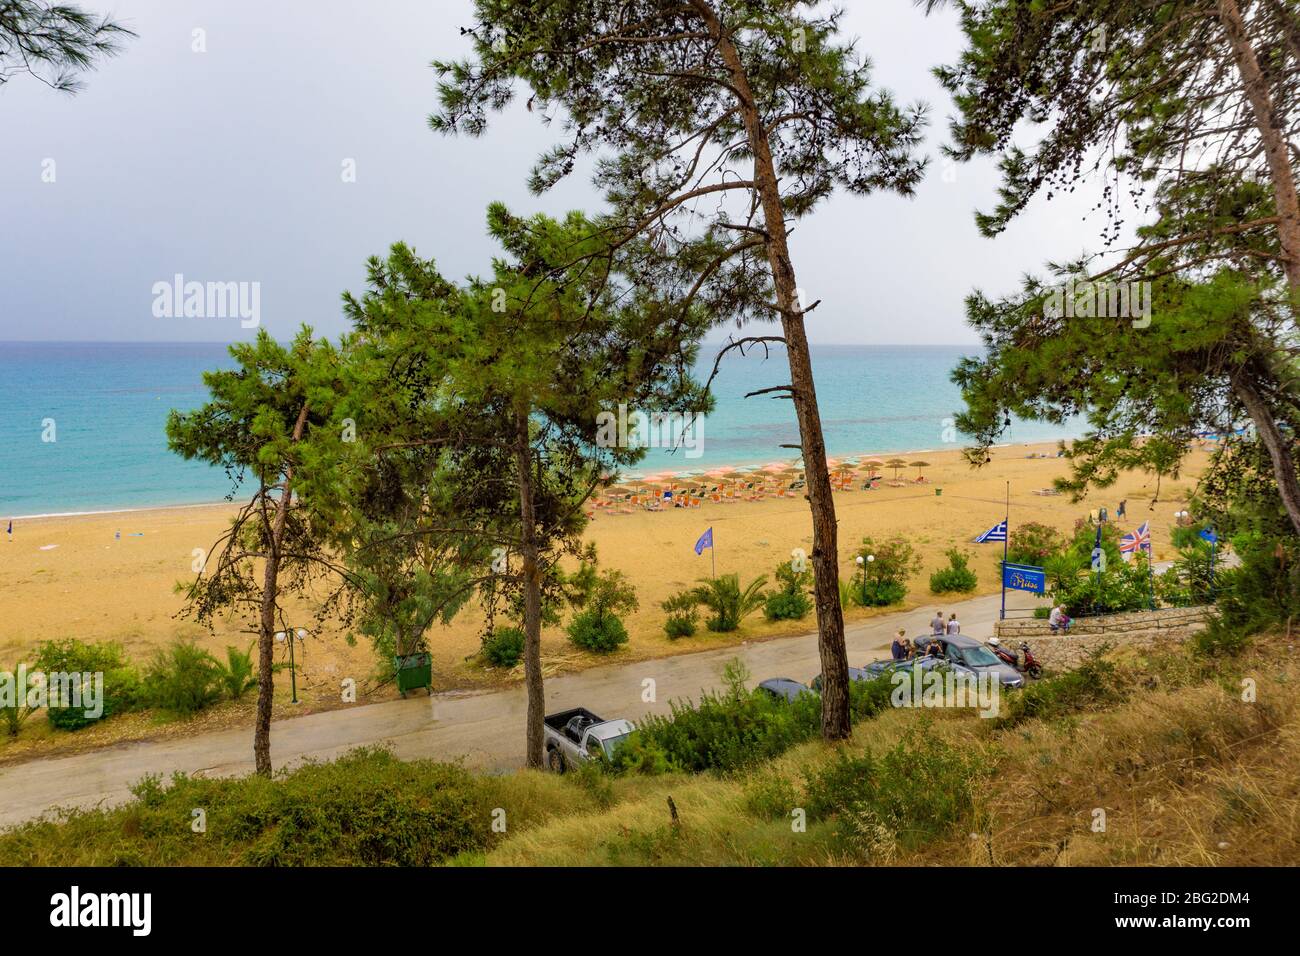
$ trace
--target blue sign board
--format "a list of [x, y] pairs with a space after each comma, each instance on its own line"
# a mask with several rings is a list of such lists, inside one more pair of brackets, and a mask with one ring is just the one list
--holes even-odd
[[1029, 591], [1041, 594], [1045, 593], [1046, 585], [1046, 578], [1043, 568], [1039, 567], [1008, 563], [1003, 564], [1003, 586], [1007, 588]]

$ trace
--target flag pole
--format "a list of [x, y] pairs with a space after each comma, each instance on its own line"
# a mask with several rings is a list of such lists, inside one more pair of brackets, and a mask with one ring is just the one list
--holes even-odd
[[710, 549], [711, 557], [711, 575], [712, 579], [716, 579], [716, 534], [711, 527]]
[[1004, 520], [1005, 525], [1004, 544], [1004, 554], [1000, 573], [1001, 579], [1001, 601], [1000, 620], [1005, 620], [1005, 587], [1006, 565], [1008, 553], [1009, 527], [1009, 479], [1006, 484], [1006, 508]]

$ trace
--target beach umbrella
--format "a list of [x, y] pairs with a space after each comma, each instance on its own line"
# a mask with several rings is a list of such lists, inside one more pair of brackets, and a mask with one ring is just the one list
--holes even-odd
[[869, 474], [874, 474], [876, 468], [884, 467], [885, 463], [881, 459], [875, 458], [870, 458], [863, 461], [862, 465], [868, 470]]
[[895, 474], [894, 479], [897, 480], [899, 470], [904, 467], [907, 467], [907, 463], [904, 459], [898, 458], [890, 458], [885, 464], [886, 467], [894, 468]]
[[918, 477], [922, 477], [921, 470], [927, 467], [930, 467], [930, 463], [927, 461], [920, 460], [911, 462], [909, 466], [918, 468]]

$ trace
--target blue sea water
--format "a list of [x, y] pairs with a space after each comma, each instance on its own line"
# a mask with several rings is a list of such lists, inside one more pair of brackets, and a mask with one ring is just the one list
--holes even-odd
[[[201, 372], [232, 364], [223, 344], [0, 343], [0, 518], [220, 501], [231, 487], [221, 470], [181, 459], [167, 450], [164, 427], [169, 410], [197, 408], [206, 398]], [[948, 374], [970, 346], [815, 346], [811, 357], [829, 454], [883, 453], [961, 447], [949, 426], [962, 401]], [[639, 469], [683, 471], [796, 458], [798, 435], [791, 401], [762, 396], [745, 399], [744, 393], [789, 382], [785, 354], [774, 348], [770, 357], [727, 355], [714, 385], [718, 408], [704, 420], [698, 457], [687, 458], [685, 450], [650, 449]], [[1050, 440], [1077, 434], [1039, 423], [1015, 423], [1004, 440], [1018, 442]], [[712, 369], [714, 349], [706, 349], [699, 371], [703, 377]], [[53, 419], [54, 441], [42, 441], [50, 435], [45, 421]]]

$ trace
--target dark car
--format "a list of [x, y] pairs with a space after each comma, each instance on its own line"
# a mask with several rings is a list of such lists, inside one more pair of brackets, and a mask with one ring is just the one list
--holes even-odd
[[[850, 681], [869, 681], [874, 679], [877, 675], [862, 668], [849, 667], [848, 672]], [[820, 693], [822, 685], [822, 675], [818, 674], [812, 681], [809, 686], [814, 691]]]
[[916, 638], [914, 643], [923, 652], [930, 642], [937, 642], [943, 651], [945, 660], [978, 673], [985, 672], [996, 674], [1003, 688], [1018, 688], [1024, 685], [1024, 676], [991, 652], [983, 643], [963, 635], [926, 635]]
[[793, 701], [802, 694], [812, 693], [813, 692], [807, 685], [789, 678], [782, 678], [766, 679], [757, 685], [757, 689], [765, 692], [776, 698], [787, 701]]
[[935, 667], [954, 667], [958, 670], [967, 670], [944, 657], [935, 657], [918, 655], [906, 660], [900, 660], [888, 659], [875, 661], [866, 665], [865, 669], [875, 675], [885, 674], [904, 669], [918, 669], [924, 672]]

